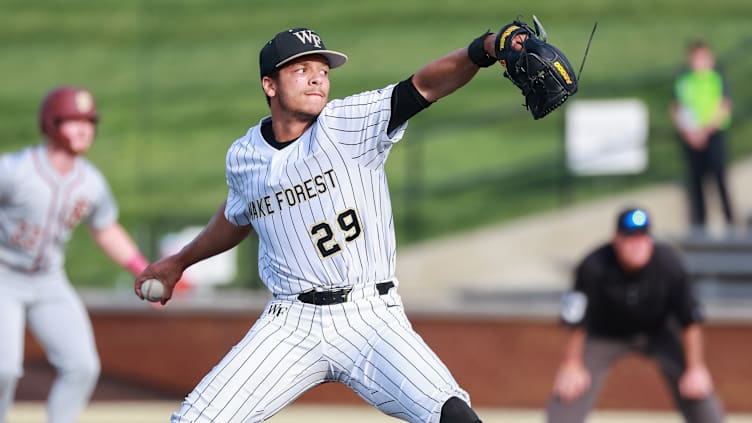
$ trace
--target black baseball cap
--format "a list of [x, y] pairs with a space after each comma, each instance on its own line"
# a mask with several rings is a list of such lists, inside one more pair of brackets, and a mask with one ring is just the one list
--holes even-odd
[[333, 69], [346, 63], [348, 57], [344, 54], [331, 50], [326, 49], [322, 39], [317, 33], [309, 29], [300, 27], [279, 32], [274, 38], [267, 42], [261, 50], [259, 59], [260, 77], [262, 78], [273, 73], [283, 65], [288, 62], [299, 57], [312, 54], [320, 54], [326, 57], [329, 63], [329, 67]]
[[628, 208], [619, 213], [617, 220], [617, 232], [625, 235], [642, 234], [649, 233], [650, 225], [650, 220], [649, 216], [645, 210], [641, 208]]

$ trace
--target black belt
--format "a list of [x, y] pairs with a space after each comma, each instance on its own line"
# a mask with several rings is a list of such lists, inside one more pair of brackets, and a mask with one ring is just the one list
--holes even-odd
[[[317, 305], [329, 305], [347, 302], [347, 296], [352, 290], [352, 288], [345, 288], [343, 289], [325, 291], [315, 291], [313, 290], [301, 293], [297, 297], [299, 301], [310, 304]], [[383, 295], [396, 285], [391, 281], [375, 284], [379, 295]]]

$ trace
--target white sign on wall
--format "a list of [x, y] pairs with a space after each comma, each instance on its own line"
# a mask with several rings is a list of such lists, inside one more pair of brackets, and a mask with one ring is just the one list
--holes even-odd
[[[187, 268], [184, 273], [184, 276], [191, 285], [196, 287], [205, 286], [212, 286], [230, 283], [235, 278], [237, 271], [237, 249], [233, 248], [222, 253], [211, 257], [195, 264]], [[176, 233], [168, 233], [159, 241], [159, 248], [161, 257], [177, 253], [181, 248], [195, 238], [203, 229], [201, 226], [189, 226]]]
[[647, 168], [648, 156], [646, 146], [649, 126], [648, 109], [640, 99], [610, 99], [608, 100], [573, 100], [566, 109], [565, 124], [565, 135], [567, 166], [573, 173], [581, 175], [617, 174], [641, 173]]

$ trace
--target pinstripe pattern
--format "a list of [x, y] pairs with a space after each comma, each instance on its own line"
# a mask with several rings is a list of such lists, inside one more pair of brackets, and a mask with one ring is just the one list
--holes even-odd
[[438, 422], [442, 404], [453, 395], [469, 401], [467, 393], [458, 386], [448, 370], [412, 328], [404, 314], [399, 296], [393, 288], [387, 296], [366, 296], [358, 300], [331, 306], [315, 306], [292, 300], [274, 300], [269, 303], [264, 313], [241, 342], [204, 378], [187, 398], [180, 411], [172, 415], [172, 422], [258, 422], [267, 419], [312, 387], [323, 383], [337, 381], [347, 385], [367, 402], [390, 416], [412, 422]]
[[[443, 403], [453, 395], [470, 402], [467, 393], [459, 387], [446, 367], [411, 327], [396, 288], [380, 296], [375, 284], [389, 279], [396, 285], [394, 224], [384, 165], [392, 145], [402, 137], [407, 123], [387, 135], [393, 86], [330, 102], [309, 129], [291, 145], [278, 151], [263, 139], [260, 128], [263, 120], [230, 146], [227, 156], [227, 181], [229, 189], [225, 217], [236, 225], [252, 224], [259, 238], [259, 275], [275, 297], [243, 340], [203, 379], [172, 417], [172, 422], [258, 422], [268, 418], [312, 387], [327, 382], [343, 382], [370, 404], [389, 415], [412, 422], [438, 422]], [[344, 287], [352, 289], [347, 302], [328, 306], [310, 305], [297, 300], [297, 294], [311, 290], [318, 291]]]
[[[276, 150], [263, 140], [259, 125], [250, 129], [246, 135], [232, 144], [227, 155], [227, 180], [229, 192], [225, 214], [229, 221], [241, 225], [252, 224], [259, 237], [259, 266], [261, 278], [273, 294], [287, 295], [314, 289], [328, 289], [393, 279], [395, 268], [395, 240], [391, 206], [384, 167], [391, 146], [402, 137], [406, 124], [390, 137], [385, 133], [389, 118], [392, 86], [330, 102], [318, 119], [294, 144], [282, 150]], [[322, 259], [322, 250], [316, 243], [325, 232], [311, 235], [311, 228], [317, 224], [329, 225], [333, 241], [340, 250]], [[362, 232], [355, 240], [348, 241], [338, 219], [346, 210], [354, 210]]]

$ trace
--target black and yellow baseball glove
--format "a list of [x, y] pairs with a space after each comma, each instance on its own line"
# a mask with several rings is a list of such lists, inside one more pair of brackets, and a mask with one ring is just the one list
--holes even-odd
[[[525, 106], [532, 114], [535, 119], [540, 119], [563, 104], [569, 97], [577, 92], [578, 84], [576, 75], [569, 61], [562, 51], [547, 42], [547, 34], [537, 18], [533, 16], [535, 30], [522, 21], [516, 20], [502, 27], [495, 39], [496, 57], [504, 69], [504, 75], [520, 88], [525, 98]], [[520, 34], [526, 35], [526, 39], [519, 44], [520, 37], [514, 38]]]

